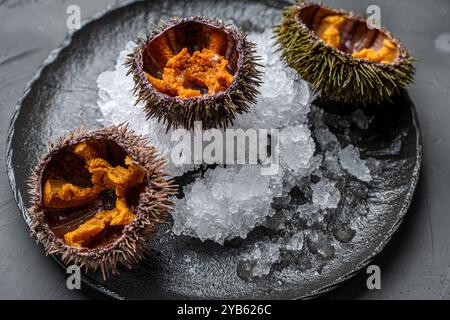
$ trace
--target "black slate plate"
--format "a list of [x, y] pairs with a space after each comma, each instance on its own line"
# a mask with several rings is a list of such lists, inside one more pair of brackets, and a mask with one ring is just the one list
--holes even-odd
[[[333, 123], [345, 121], [355, 106], [341, 106], [325, 101], [318, 101], [311, 118], [325, 109], [325, 120], [339, 137], [358, 146], [364, 155], [370, 156], [380, 161], [380, 167], [369, 187], [369, 197], [365, 203], [371, 218], [354, 240], [344, 246], [345, 252], [324, 264], [320, 270], [313, 270], [308, 277], [300, 275], [285, 282], [269, 277], [253, 282], [244, 281], [236, 275], [236, 257], [240, 252], [239, 243], [231, 243], [224, 247], [208, 242], [204, 243], [184, 237], [176, 238], [167, 233], [168, 226], [150, 241], [145, 260], [132, 270], [122, 270], [120, 275], [103, 282], [99, 274], [90, 274], [83, 277], [85, 282], [104, 293], [117, 298], [298, 298], [310, 297], [326, 292], [353, 275], [370, 261], [384, 247], [400, 224], [409, 207], [418, 179], [421, 160], [421, 150], [420, 133], [414, 106], [405, 92], [391, 104], [368, 108], [365, 112], [375, 118], [368, 131], [361, 132], [350, 128], [347, 135], [340, 136], [341, 126], [333, 127]], [[81, 125], [91, 129], [101, 125], [96, 121], [101, 115], [96, 105], [97, 97], [96, 79], [101, 72], [113, 69], [118, 54], [130, 40], [135, 40], [161, 18], [166, 19], [173, 16], [203, 15], [233, 20], [247, 30], [260, 31], [275, 24], [280, 16], [280, 10], [286, 3], [280, 1], [275, 4], [265, 1], [183, 1], [168, 0], [163, 2], [150, 1], [134, 3], [108, 12], [89, 23], [69, 37], [62, 47], [52, 54], [31, 82], [14, 114], [8, 136], [7, 157], [8, 173], [15, 197], [24, 217], [28, 221], [26, 208], [28, 204], [26, 180], [49, 141]], [[253, 241], [263, 230], [257, 230], [248, 241]], [[343, 194], [347, 192], [345, 184], [340, 187]], [[187, 254], [190, 258], [190, 265], [184, 259]]]

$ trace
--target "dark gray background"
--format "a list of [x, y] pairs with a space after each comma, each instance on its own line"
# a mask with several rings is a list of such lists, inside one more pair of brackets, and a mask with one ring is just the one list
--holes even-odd
[[[409, 87], [410, 95], [417, 108], [423, 135], [424, 157], [421, 178], [413, 204], [403, 224], [390, 243], [373, 263], [380, 266], [382, 274], [382, 289], [371, 291], [366, 288], [366, 276], [365, 271], [323, 298], [328, 299], [450, 299], [450, 139], [450, 122], [450, 0], [412, 0], [406, 1], [344, 0], [324, 1], [328, 5], [364, 12], [369, 3], [380, 5], [382, 24], [399, 36], [412, 54], [420, 58], [415, 84]], [[42, 251], [28, 235], [28, 228], [15, 204], [9, 185], [5, 165], [5, 141], [11, 113], [26, 84], [50, 52], [61, 44], [66, 33], [67, 5], [76, 4], [81, 8], [82, 20], [87, 20], [97, 13], [107, 8], [125, 2], [116, 0], [73, 0], [67, 1], [45, 0], [0, 0], [0, 224], [0, 299], [79, 299], [102, 298], [102, 296], [88, 288], [69, 292], [65, 285], [66, 273], [50, 258], [44, 256]]]

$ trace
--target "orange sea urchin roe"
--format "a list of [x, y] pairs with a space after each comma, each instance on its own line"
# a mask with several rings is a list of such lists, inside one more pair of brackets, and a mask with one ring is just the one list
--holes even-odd
[[343, 16], [335, 15], [331, 15], [326, 17], [321, 21], [318, 32], [318, 37], [334, 48], [340, 48], [341, 42], [340, 32], [345, 22], [345, 18]]
[[52, 208], [62, 208], [75, 207], [84, 204], [93, 200], [97, 197], [98, 193], [94, 188], [82, 188], [66, 182], [55, 179], [50, 179], [45, 182], [43, 194], [44, 206]]
[[371, 48], [366, 48], [352, 54], [353, 57], [365, 59], [370, 60], [376, 62], [387, 64], [392, 63], [396, 59], [397, 55], [397, 46], [393, 42], [388, 39], [384, 39], [383, 43], [383, 47], [379, 50], [375, 50]]
[[[227, 71], [228, 60], [211, 49], [204, 49], [201, 51], [196, 51], [191, 55], [185, 47], [179, 53], [168, 60], [161, 79], [156, 78], [146, 73], [146, 76], [150, 83], [160, 92], [173, 96], [177, 96], [184, 99], [203, 95], [199, 88], [205, 88], [210, 96], [226, 90], [233, 81], [233, 76]], [[223, 44], [219, 41], [213, 39], [212, 44], [214, 48], [220, 48]]]
[[[341, 46], [341, 38], [340, 33], [345, 22], [345, 17], [338, 15], [329, 15], [321, 21], [318, 32], [318, 36], [329, 45], [339, 49]], [[379, 51], [372, 48], [365, 48], [359, 51], [351, 53], [354, 58], [359, 58], [381, 63], [391, 63], [397, 58], [397, 46], [393, 42], [388, 39], [384, 39], [383, 46]]]
[[90, 240], [102, 232], [110, 226], [124, 226], [129, 224], [134, 219], [135, 215], [128, 207], [123, 198], [117, 198], [116, 203], [116, 208], [106, 211], [101, 211], [95, 215], [95, 216], [79, 226], [78, 228], [73, 231], [69, 232], [64, 235], [64, 239], [67, 244], [71, 246], [83, 247]]
[[92, 218], [82, 224], [76, 229], [63, 235], [66, 243], [71, 246], [78, 246], [82, 247], [110, 226], [124, 226], [130, 223], [134, 219], [135, 215], [128, 207], [125, 198], [127, 190], [132, 187], [143, 182], [145, 177], [145, 173], [142, 168], [135, 164], [131, 157], [126, 156], [125, 161], [126, 167], [118, 166], [114, 167], [105, 160], [99, 157], [98, 152], [92, 144], [88, 142], [83, 142], [74, 147], [73, 152], [83, 157], [86, 162], [86, 168], [91, 174], [91, 179], [92, 187], [86, 188], [82, 188], [66, 182], [53, 179], [47, 180], [44, 186], [43, 198], [45, 206], [53, 208], [70, 208], [78, 206], [95, 199], [102, 191], [109, 189], [115, 190], [116, 198], [116, 206], [113, 210], [100, 211]]

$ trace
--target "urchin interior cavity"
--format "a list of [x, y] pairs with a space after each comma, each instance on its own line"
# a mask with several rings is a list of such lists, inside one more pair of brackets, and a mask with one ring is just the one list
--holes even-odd
[[184, 99], [207, 95], [213, 95], [224, 91], [232, 84], [233, 76], [236, 72], [236, 61], [229, 61], [237, 49], [236, 43], [228, 33], [219, 28], [195, 21], [180, 23], [164, 31], [146, 44], [145, 50], [143, 50], [143, 64], [145, 76], [151, 85], [159, 92]]
[[225, 91], [232, 83], [233, 77], [228, 70], [228, 62], [226, 59], [211, 48], [205, 48], [200, 51], [196, 51], [192, 54], [189, 53], [187, 48], [183, 48], [178, 54], [169, 56], [165, 67], [161, 79], [154, 77], [148, 73], [144, 73], [150, 84], [158, 91], [165, 94], [182, 99], [186, 99], [206, 95], [213, 95]]
[[[120, 234], [123, 228], [135, 218], [135, 214], [130, 207], [130, 194], [128, 190], [142, 186], [146, 174], [144, 170], [136, 164], [131, 157], [125, 154], [118, 145], [101, 140], [85, 140], [73, 146], [68, 146], [62, 149], [49, 163], [46, 168], [43, 179], [43, 208], [49, 224], [57, 236], [62, 237], [67, 245], [76, 247], [95, 248], [106, 244]], [[117, 154], [110, 158], [109, 154]]]
[[377, 28], [370, 29], [365, 21], [361, 21], [351, 16], [335, 12], [319, 5], [313, 4], [303, 8], [298, 18], [322, 40], [329, 45], [335, 48], [350, 54], [354, 57], [387, 64], [391, 63], [398, 57], [399, 51], [396, 44], [391, 40], [387, 34]]

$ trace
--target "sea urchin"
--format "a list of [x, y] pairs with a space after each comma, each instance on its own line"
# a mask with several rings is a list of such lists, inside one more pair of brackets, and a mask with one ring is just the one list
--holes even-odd
[[298, 3], [285, 9], [282, 23], [274, 29], [282, 51], [282, 56], [289, 66], [296, 70], [302, 78], [308, 81], [314, 89], [331, 98], [343, 102], [378, 103], [396, 94], [409, 83], [412, 82], [415, 69], [412, 63], [414, 60], [397, 38], [385, 29], [369, 28], [365, 19], [353, 13], [299, 0]]
[[64, 263], [77, 265], [90, 270], [100, 269], [105, 279], [110, 273], [116, 273], [119, 263], [129, 268], [142, 257], [143, 239], [150, 234], [172, 208], [173, 203], [168, 197], [177, 191], [163, 170], [166, 161], [160, 157], [155, 148], [147, 144], [146, 140], [130, 131], [124, 124], [88, 132], [82, 130], [74, 131], [50, 145], [47, 153], [43, 156], [29, 180], [30, 193], [32, 206], [29, 211], [31, 222], [31, 232], [43, 245], [47, 254], [58, 254]]
[[167, 128], [176, 127], [193, 128], [195, 121], [202, 121], [203, 128], [225, 127], [233, 122], [236, 115], [247, 111], [255, 101], [260, 83], [260, 73], [256, 60], [254, 44], [248, 41], [245, 34], [234, 25], [225, 25], [222, 21], [204, 19], [199, 17], [175, 19], [159, 27], [146, 37], [140, 40], [138, 45], [129, 56], [126, 63], [135, 83], [135, 93], [137, 101], [145, 104], [144, 109], [148, 117], [153, 117], [167, 124]]

